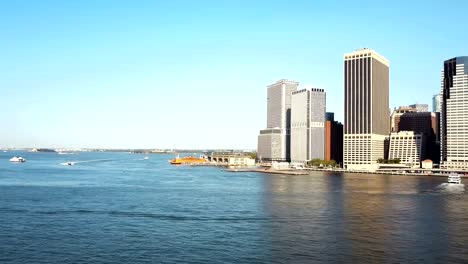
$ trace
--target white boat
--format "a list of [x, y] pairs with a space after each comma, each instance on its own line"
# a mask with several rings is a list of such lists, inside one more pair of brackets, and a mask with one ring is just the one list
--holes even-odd
[[144, 157], [144, 160], [148, 160], [150, 158], [148, 157]]
[[59, 155], [72, 155], [75, 153], [67, 152], [58, 152]]
[[16, 156], [12, 158], [8, 161], [13, 162], [24, 162], [27, 160], [22, 157]]
[[451, 173], [448, 177], [448, 183], [451, 184], [461, 184], [461, 179], [460, 175], [459, 175], [455, 173]]
[[75, 165], [75, 162], [72, 162], [71, 161], [67, 162], [68, 167], [69, 166], [71, 166]]

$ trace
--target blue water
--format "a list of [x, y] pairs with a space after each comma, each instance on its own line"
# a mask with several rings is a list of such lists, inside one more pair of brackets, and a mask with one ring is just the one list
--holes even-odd
[[[464, 187], [454, 188], [446, 185], [444, 178], [426, 177], [345, 174], [313, 172], [306, 176], [289, 176], [252, 173], [230, 173], [216, 167], [171, 166], [166, 161], [173, 157], [169, 155], [149, 155], [150, 160], [143, 160], [144, 154], [114, 153], [79, 153], [75, 155], [60, 155], [53, 153], [1, 152], [0, 157], [0, 263], [459, 263], [468, 262], [468, 201]], [[21, 155], [27, 159], [26, 163], [14, 164], [7, 161], [14, 155]], [[60, 165], [68, 160], [77, 162], [75, 166]]]

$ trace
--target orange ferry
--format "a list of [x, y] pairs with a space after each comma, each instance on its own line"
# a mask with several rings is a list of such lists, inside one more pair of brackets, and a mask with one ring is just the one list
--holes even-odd
[[199, 158], [191, 156], [185, 157], [180, 158], [178, 155], [177, 157], [171, 160], [169, 160], [169, 163], [174, 165], [187, 164], [202, 163], [206, 163], [209, 161], [204, 157], [199, 157]]

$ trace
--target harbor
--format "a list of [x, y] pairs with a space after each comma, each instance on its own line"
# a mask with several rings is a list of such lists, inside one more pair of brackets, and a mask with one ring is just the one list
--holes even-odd
[[[171, 165], [168, 161], [174, 155], [154, 155], [145, 161], [145, 154], [102, 152], [84, 152], [73, 156], [76, 166], [64, 166], [59, 164], [70, 158], [58, 154], [17, 152], [13, 155], [25, 157], [28, 162], [16, 164], [7, 161], [13, 154], [0, 152], [0, 168], [3, 172], [0, 178], [2, 224], [0, 228], [2, 260], [14, 259], [13, 263], [51, 263], [82, 262], [109, 263], [108, 255], [128, 263], [186, 263], [188, 259], [197, 259], [193, 263], [207, 262], [228, 263], [289, 263], [292, 258], [302, 263], [312, 263], [319, 257], [319, 262], [343, 263], [345, 259], [351, 259], [358, 263], [371, 263], [368, 252], [375, 250], [382, 252], [371, 259], [383, 264], [391, 255], [396, 262], [407, 263], [416, 256], [426, 263], [433, 263], [440, 258], [451, 264], [468, 257], [463, 247], [468, 235], [460, 231], [468, 228], [465, 212], [468, 208], [468, 200], [463, 185], [451, 186], [444, 177], [411, 177], [398, 175], [345, 173], [327, 170], [315, 171], [308, 169], [296, 171], [310, 175], [294, 175], [295, 171], [275, 171], [262, 169], [237, 168], [238, 172], [226, 171], [227, 167], [212, 166]], [[32, 250], [11, 250], [11, 247], [26, 248]], [[227, 253], [213, 255], [214, 251]]]

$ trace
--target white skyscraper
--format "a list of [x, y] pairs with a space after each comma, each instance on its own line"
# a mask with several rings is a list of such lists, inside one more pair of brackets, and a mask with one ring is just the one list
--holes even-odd
[[312, 88], [311, 90], [305, 89], [293, 92], [291, 102], [291, 162], [300, 162], [302, 163], [315, 158], [324, 159], [325, 155], [325, 126], [326, 96], [323, 89]]
[[468, 56], [463, 57], [457, 57], [444, 61], [444, 68], [442, 72], [441, 93], [441, 144], [441, 167], [448, 168], [463, 168], [468, 169]]
[[291, 116], [291, 96], [292, 92], [297, 90], [299, 83], [294, 81], [285, 80], [283, 79], [267, 87], [268, 88], [267, 95], [267, 128], [260, 131], [260, 135], [258, 136], [257, 157], [265, 161], [290, 161], [290, 138]]

